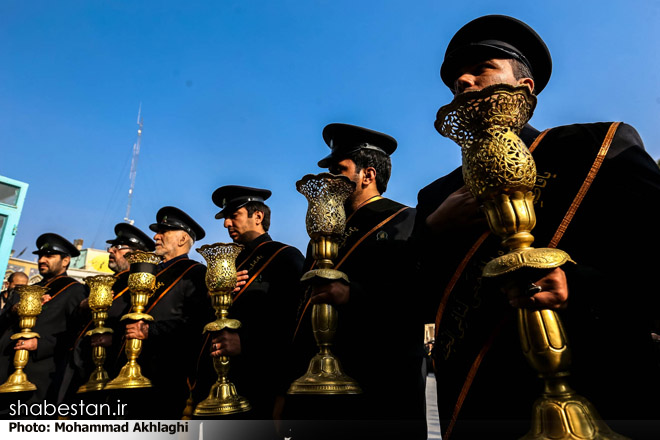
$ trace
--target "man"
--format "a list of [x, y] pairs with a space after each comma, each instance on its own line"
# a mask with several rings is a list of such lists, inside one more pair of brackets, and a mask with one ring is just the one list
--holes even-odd
[[[263, 420], [273, 419], [277, 396], [283, 396], [287, 389], [278, 387], [283, 369], [290, 367], [280, 345], [272, 341], [290, 341], [298, 297], [299, 281], [302, 274], [303, 254], [293, 246], [272, 240], [268, 232], [271, 220], [271, 210], [264, 202], [272, 195], [270, 190], [242, 186], [228, 185], [216, 189], [212, 195], [213, 203], [221, 209], [214, 218], [222, 219], [232, 241], [244, 247], [236, 260], [237, 272], [247, 271], [247, 278], [241, 287], [234, 292], [234, 300], [230, 310], [230, 317], [241, 321], [241, 328], [237, 331], [224, 330], [213, 334], [211, 342], [211, 356], [232, 356], [230, 378], [235, 385], [238, 393], [250, 402], [252, 409], [244, 416], [250, 419]], [[213, 379], [201, 388], [201, 398], [206, 398], [210, 386], [217, 377], [214, 371], [205, 379]], [[212, 365], [208, 357], [205, 362], [206, 369]], [[275, 435], [271, 425], [267, 429]]]
[[[12, 272], [7, 279], [6, 284], [6, 288], [0, 294], [0, 318], [5, 314], [5, 306], [9, 303], [12, 296], [14, 292], [14, 288], [19, 285], [27, 285], [29, 280], [27, 275], [22, 272]], [[0, 329], [4, 329], [3, 328], [0, 324]]]
[[[303, 375], [310, 360], [318, 350], [312, 336], [310, 312], [314, 303], [330, 303], [337, 307], [339, 319], [333, 352], [341, 362], [345, 373], [357, 381], [364, 393], [358, 395], [322, 396], [288, 395], [287, 399], [288, 417], [297, 419], [354, 420], [338, 424], [318, 424], [308, 438], [332, 437], [365, 428], [367, 433], [375, 438], [426, 439], [424, 380], [422, 375], [424, 326], [415, 309], [415, 293], [408, 288], [411, 257], [408, 253], [408, 239], [413, 227], [415, 210], [384, 197], [391, 172], [391, 155], [397, 147], [397, 141], [388, 135], [357, 126], [334, 123], [324, 127], [323, 137], [332, 152], [317, 164], [333, 173], [345, 175], [357, 185], [345, 204], [347, 219], [344, 237], [339, 246], [339, 253], [333, 264], [348, 276], [350, 284], [339, 281], [313, 283], [301, 305], [295, 342], [298, 357], [294, 379]], [[311, 250], [305, 268], [311, 265]]]
[[[22, 338], [15, 341], [9, 340], [12, 334], [20, 331], [18, 315], [13, 311], [11, 327], [0, 338], [0, 381], [4, 382], [13, 371], [13, 353], [20, 348], [30, 351], [30, 358], [24, 370], [30, 380], [38, 388], [28, 396], [20, 396], [22, 402], [35, 403], [47, 402], [55, 404], [59, 402], [59, 392], [71, 345], [78, 329], [76, 325], [77, 321], [73, 316], [77, 306], [87, 294], [86, 287], [66, 274], [72, 257], [77, 257], [81, 253], [74, 245], [59, 235], [52, 233], [47, 233], [38, 237], [36, 242], [37, 250], [33, 253], [38, 255], [38, 270], [43, 279], [37, 285], [49, 288], [43, 296], [43, 307], [32, 330], [41, 336], [37, 338]], [[15, 296], [12, 302], [15, 306], [19, 299]]]
[[[160, 209], [156, 216], [156, 222], [148, 226], [154, 233], [155, 253], [163, 258], [157, 267], [156, 282], [157, 287], [144, 311], [155, 319], [151, 322], [137, 321], [126, 324], [125, 339], [144, 339], [143, 351], [138, 360], [144, 376], [151, 380], [153, 388], [134, 393], [128, 408], [128, 418], [180, 419], [188, 397], [187, 379], [189, 375], [193, 357], [198, 354], [197, 345], [191, 341], [197, 341], [205, 323], [204, 319], [211, 307], [205, 283], [205, 266], [187, 257], [195, 241], [204, 239], [205, 230], [187, 214], [176, 207], [167, 206]], [[120, 366], [125, 363], [125, 359], [120, 362]]]
[[124, 324], [120, 322], [121, 317], [128, 312], [131, 306], [130, 293], [128, 289], [129, 264], [125, 257], [127, 253], [137, 250], [148, 252], [154, 252], [155, 244], [149, 236], [133, 225], [126, 223], [119, 223], [114, 228], [115, 238], [107, 240], [108, 245], [109, 259], [108, 267], [114, 272], [117, 279], [113, 285], [113, 302], [108, 312], [108, 316], [105, 322], [105, 326], [114, 330], [116, 336], [113, 339], [113, 333], [95, 334], [88, 338], [84, 334], [94, 326], [86, 297], [80, 305], [84, 325], [74, 342], [74, 355], [72, 360], [75, 365], [70, 365], [75, 371], [75, 377], [68, 390], [69, 397], [81, 397], [75, 395], [79, 386], [87, 382], [91, 373], [95, 367], [92, 357], [91, 348], [97, 346], [106, 346], [106, 370], [111, 378], [115, 377], [122, 365], [117, 365], [116, 361], [122, 344], [122, 336]]
[[[507, 438], [521, 437], [528, 430], [533, 402], [542, 393], [542, 382], [524, 360], [515, 326], [515, 307], [557, 310], [566, 330], [573, 357], [568, 380], [577, 393], [589, 399], [605, 420], [625, 422], [608, 423], [616, 432], [646, 439], [645, 425], [632, 420], [658, 420], [658, 363], [650, 335], [658, 315], [659, 296], [652, 291], [653, 260], [642, 256], [659, 245], [657, 234], [641, 232], [644, 239], [633, 238], [626, 230], [656, 224], [660, 216], [660, 173], [654, 161], [647, 155], [637, 131], [625, 124], [595, 123], [557, 127], [542, 133], [527, 124], [520, 136], [533, 153], [537, 169], [535, 209], [537, 223], [533, 231], [535, 247], [555, 246], [567, 252], [577, 263], [546, 271], [517, 273], [518, 280], [533, 281], [538, 288], [520, 294], [520, 288], [503, 288], [509, 299], [498, 291], [501, 286], [480, 276], [485, 263], [501, 254], [500, 238], [491, 234], [475, 200], [464, 186], [461, 167], [419, 191], [415, 234], [421, 255], [423, 289], [434, 303], [436, 335], [433, 353], [438, 389], [438, 403], [444, 439], [488, 437]], [[538, 34], [525, 23], [507, 16], [495, 15], [476, 18], [458, 31], [448, 45], [440, 73], [444, 82], [456, 95], [500, 83], [525, 86], [538, 95], [549, 81], [552, 63], [548, 49]], [[645, 221], [632, 223], [631, 213]]]

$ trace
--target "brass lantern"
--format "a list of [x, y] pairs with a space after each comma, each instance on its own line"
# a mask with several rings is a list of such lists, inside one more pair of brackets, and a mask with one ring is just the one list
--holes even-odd
[[[333, 260], [338, 256], [339, 244], [343, 237], [346, 220], [344, 203], [355, 190], [355, 183], [345, 176], [322, 173], [317, 175], [306, 175], [296, 183], [296, 189], [308, 199], [308, 207], [306, 218], [306, 228], [311, 239], [312, 255], [315, 261], [316, 268], [305, 273], [302, 278], [302, 282], [311, 282], [315, 279], [330, 281], [342, 280], [348, 283], [347, 275], [333, 268]], [[362, 392], [359, 383], [344, 373], [340, 361], [331, 351], [338, 324], [338, 312], [332, 304], [314, 304], [311, 311], [312, 327], [319, 351], [310, 361], [307, 372], [291, 384], [287, 394], [357, 394]]]
[[[49, 289], [41, 286], [33, 285], [20, 285], [15, 288], [20, 297], [17, 309], [21, 331], [10, 336], [11, 340], [38, 338], [41, 336], [32, 330], [36, 323], [37, 318], [42, 310], [42, 297]], [[15, 351], [13, 363], [15, 371], [8, 378], [6, 382], [0, 386], [0, 393], [29, 391], [36, 390], [36, 386], [28, 380], [27, 376], [23, 370], [27, 364], [29, 359], [29, 351], [25, 349], [19, 349]]]

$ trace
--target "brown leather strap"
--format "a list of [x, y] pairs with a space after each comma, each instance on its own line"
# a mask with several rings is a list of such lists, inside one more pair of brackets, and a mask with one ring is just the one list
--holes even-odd
[[567, 229], [581, 203], [594, 180], [599, 170], [610, 147], [616, 132], [621, 122], [613, 122], [610, 126], [604, 140], [593, 164], [585, 180], [579, 190], [548, 246], [552, 248], [556, 247]]
[[259, 268], [248, 281], [234, 297], [233, 299], [234, 303], [248, 287], [261, 273], [272, 261], [279, 253], [285, 249], [290, 247], [289, 245], [285, 245], [279, 249]]
[[144, 312], [148, 314], [157, 304], [165, 295], [167, 293], [180, 281], [185, 274], [193, 268], [201, 264], [199, 263], [192, 265], [185, 270], [168, 288], [164, 290], [156, 300], [151, 305], [151, 306]]
[[53, 295], [51, 297], [50, 301], [52, 301], [54, 299], [61, 293], [71, 286], [80, 283], [77, 281], [73, 281], [65, 286]]
[[80, 339], [85, 333], [86, 331], [93, 322], [93, 320], [90, 320], [76, 338], [74, 342], [70, 348], [69, 349], [69, 350], [73, 350]]
[[195, 373], [195, 377], [194, 382], [191, 383], [190, 376], [186, 379], [189, 391], [192, 392], [196, 386], [200, 362], [207, 345], [210, 338], [211, 332], [206, 332], [206, 336], [201, 348], [197, 359]]
[[504, 325], [509, 320], [508, 316], [505, 316], [496, 326], [486, 342], [485, 342], [470, 368], [456, 403], [452, 417], [445, 432], [442, 436], [443, 440], [448, 440], [458, 418], [458, 414], [462, 406], [479, 367], [486, 354], [491, 347], [494, 341], [501, 331]]
[[334, 269], [338, 269], [346, 260], [351, 253], [369, 236], [379, 229], [394, 218], [400, 213], [411, 208], [405, 206], [400, 209], [379, 223], [370, 230], [359, 239], [346, 253], [343, 257], [334, 267]]
[[59, 275], [52, 279], [47, 282], [43, 287], [48, 287], [55, 281], [61, 278], [66, 277], [66, 275]]
[[464, 257], [451, 279], [447, 285], [438, 308], [435, 321], [435, 338], [437, 341], [439, 326], [449, 297], [452, 291], [463, 272], [468, 263], [481, 245], [490, 234], [490, 231], [485, 231], [476, 241]]
[[250, 260], [250, 259], [257, 250], [258, 249], [262, 246], [268, 243], [272, 243], [272, 241], [265, 241], [256, 246], [253, 250], [245, 259], [242, 263], [238, 265], [237, 270], [240, 270], [243, 265], [248, 261]]

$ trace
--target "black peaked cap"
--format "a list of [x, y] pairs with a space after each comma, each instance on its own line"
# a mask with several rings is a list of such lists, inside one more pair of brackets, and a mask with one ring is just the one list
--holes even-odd
[[535, 86], [535, 94], [539, 94], [546, 86], [550, 78], [552, 70], [552, 61], [550, 53], [545, 43], [537, 33], [527, 24], [513, 17], [502, 15], [486, 15], [478, 18], [466, 24], [453, 36], [448, 45], [441, 68], [441, 77], [443, 81], [450, 89], [454, 90], [454, 83], [458, 76], [458, 71], [463, 67], [491, 58], [516, 59], [529, 67], [534, 78]]
[[80, 255], [80, 251], [69, 241], [57, 234], [53, 233], [46, 233], [39, 236], [36, 241], [37, 250], [32, 253], [38, 255], [58, 253], [65, 256], [76, 257]]
[[160, 230], [182, 230], [188, 233], [194, 241], [200, 240], [205, 237], [205, 230], [187, 214], [183, 211], [175, 207], [167, 206], [162, 208], [157, 212], [156, 219], [157, 223], [153, 223], [148, 228], [156, 233]]
[[386, 134], [358, 126], [340, 123], [333, 123], [326, 126], [323, 130], [323, 138], [326, 143], [331, 148], [331, 153], [318, 162], [318, 166], [322, 168], [328, 168], [332, 161], [339, 161], [345, 159], [354, 152], [364, 149], [379, 151], [389, 156], [397, 149], [397, 141], [392, 137]]
[[119, 223], [115, 226], [114, 230], [116, 237], [113, 239], [108, 240], [105, 242], [114, 245], [121, 245], [121, 244], [130, 246], [135, 249], [151, 252], [155, 251], [155, 243], [148, 235], [136, 227], [128, 223]]
[[249, 203], [254, 201], [263, 203], [271, 196], [272, 192], [265, 189], [233, 185], [227, 185], [219, 188], [214, 191], [212, 195], [213, 203], [222, 209], [215, 216], [216, 219], [224, 218], [232, 214], [237, 210]]

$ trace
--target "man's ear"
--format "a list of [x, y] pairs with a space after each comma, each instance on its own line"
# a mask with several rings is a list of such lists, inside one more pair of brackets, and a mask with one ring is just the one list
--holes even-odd
[[365, 167], [367, 168], [363, 168], [363, 183], [367, 185], [373, 183], [375, 183], [376, 179], [376, 171], [374, 167]]
[[62, 259], [62, 265], [66, 268], [68, 269], [69, 265], [70, 265], [71, 257], [69, 256], [63, 256]]
[[518, 85], [527, 85], [529, 88], [531, 93], [535, 92], [534, 91], [535, 83], [534, 85], [534, 80], [530, 78], [522, 78], [518, 80]]
[[185, 246], [188, 243], [190, 235], [188, 234], [184, 231], [180, 230], [179, 233], [178, 242], [178, 246], [181, 247]]
[[252, 219], [253, 217], [256, 226], [260, 225], [263, 221], [264, 215], [265, 214], [261, 211], [258, 210], [253, 212]]

